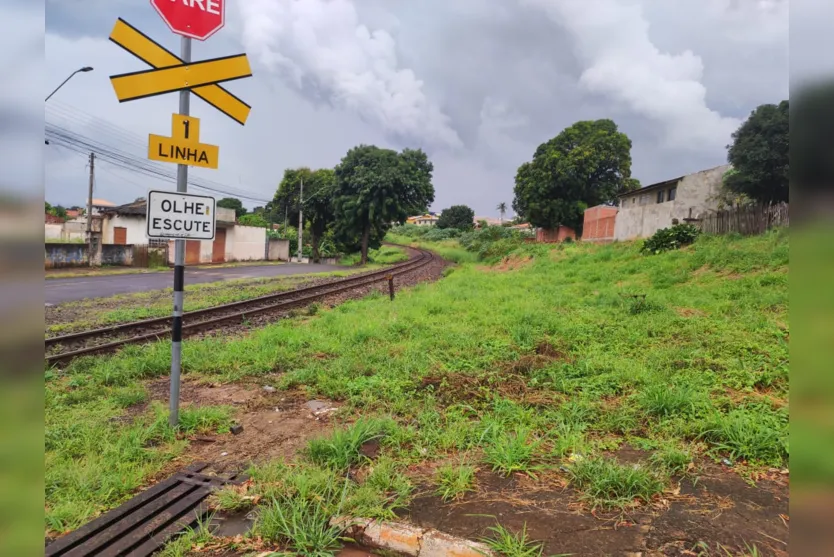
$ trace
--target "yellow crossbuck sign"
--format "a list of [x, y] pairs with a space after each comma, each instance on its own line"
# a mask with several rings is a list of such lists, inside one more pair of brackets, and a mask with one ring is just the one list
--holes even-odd
[[200, 120], [194, 117], [177, 114], [173, 114], [172, 125], [172, 137], [167, 137], [151, 134], [149, 136], [148, 158], [152, 160], [216, 169], [218, 169], [219, 147], [217, 146], [199, 143]]
[[154, 69], [111, 76], [111, 81], [119, 101], [123, 102], [187, 89], [239, 123], [244, 125], [252, 108], [217, 83], [250, 77], [252, 73], [247, 57], [243, 54], [185, 64], [180, 58], [163, 47], [123, 20], [119, 18], [110, 36], [110, 40], [151, 66]]

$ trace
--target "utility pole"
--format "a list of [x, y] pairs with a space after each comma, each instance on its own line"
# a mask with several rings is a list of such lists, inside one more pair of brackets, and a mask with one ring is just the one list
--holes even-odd
[[300, 194], [299, 199], [299, 214], [298, 237], [298, 262], [301, 263], [302, 259], [302, 249], [303, 227], [303, 178], [301, 178]]
[[87, 204], [87, 213], [86, 236], [88, 248], [89, 260], [89, 265], [93, 267], [93, 260], [92, 223], [92, 206], [94, 182], [94, 170], [95, 152], [90, 152], [89, 165], [90, 170], [89, 177], [88, 197]]
[[[169, 423], [173, 428], [178, 425], [182, 344], [182, 317], [183, 313], [184, 283], [185, 240], [177, 239], [175, 245], [174, 292], [172, 334], [172, 354], [170, 384]], [[177, 171], [177, 192], [187, 193], [187, 185], [188, 165], [178, 164]], [[179, 113], [187, 117], [190, 112], [190, 92], [188, 88], [179, 92]], [[191, 63], [191, 38], [182, 36], [181, 41], [181, 59], [186, 64]]]

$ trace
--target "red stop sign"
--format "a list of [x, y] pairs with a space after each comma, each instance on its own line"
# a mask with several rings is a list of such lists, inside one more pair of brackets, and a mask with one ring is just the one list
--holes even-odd
[[225, 25], [225, 0], [150, 0], [153, 6], [173, 32], [188, 37], [200, 40], [205, 40]]

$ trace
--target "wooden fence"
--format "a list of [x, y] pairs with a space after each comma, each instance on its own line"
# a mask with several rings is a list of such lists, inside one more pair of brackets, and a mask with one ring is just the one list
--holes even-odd
[[789, 207], [787, 202], [773, 205], [755, 205], [724, 210], [709, 214], [702, 218], [698, 224], [703, 233], [716, 235], [732, 233], [738, 233], [744, 235], [752, 235], [761, 234], [774, 227], [789, 226]]

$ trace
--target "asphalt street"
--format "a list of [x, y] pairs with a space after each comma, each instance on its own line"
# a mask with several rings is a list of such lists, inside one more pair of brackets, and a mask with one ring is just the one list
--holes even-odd
[[[164, 289], [173, 287], [173, 270], [152, 273], [54, 279], [45, 280], [45, 303], [54, 304], [91, 298], [105, 297], [122, 294]], [[187, 292], [189, 284], [207, 283], [231, 280], [328, 272], [345, 269], [335, 265], [311, 264], [296, 264], [232, 267], [209, 269], [185, 269], [185, 287]]]

